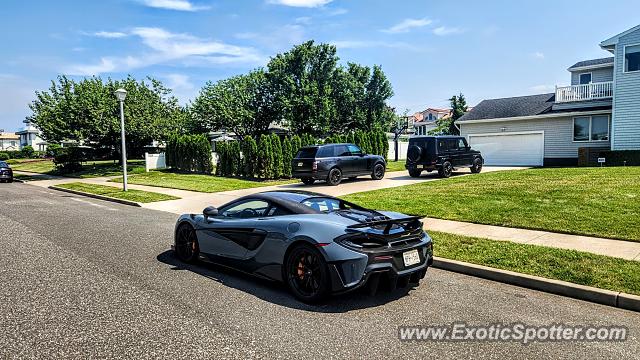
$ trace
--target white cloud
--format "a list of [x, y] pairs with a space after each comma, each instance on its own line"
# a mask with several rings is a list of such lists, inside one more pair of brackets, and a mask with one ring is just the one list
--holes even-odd
[[289, 6], [294, 7], [304, 7], [311, 8], [320, 7], [326, 5], [334, 0], [267, 0], [268, 3], [273, 4]]
[[348, 10], [343, 8], [335, 8], [337, 9], [330, 10], [328, 13], [329, 16], [335, 16], [342, 15], [348, 13]]
[[394, 42], [372, 41], [348, 40], [337, 40], [335, 41], [331, 41], [330, 43], [341, 49], [351, 49], [374, 48], [390, 48], [406, 50], [413, 51], [424, 51], [420, 48], [406, 43], [400, 42]]
[[532, 54], [534, 58], [539, 59], [544, 59], [545, 57], [544, 53], [540, 52], [535, 52]]
[[194, 98], [197, 94], [198, 90], [194, 84], [190, 80], [189, 76], [183, 74], [171, 73], [173, 74], [168, 74], [161, 77], [165, 81], [165, 85], [172, 90], [172, 94], [179, 99], [179, 101], [183, 104], [187, 103], [187, 101]]
[[197, 6], [187, 0], [141, 0], [146, 6], [165, 9], [181, 11], [193, 11], [206, 10], [211, 8], [208, 6]]
[[90, 35], [98, 37], [107, 38], [122, 38], [127, 36], [127, 34], [122, 32], [112, 32], [104, 31], [100, 31], [90, 34], [88, 35]]
[[541, 93], [551, 92], [555, 90], [555, 86], [553, 85], [547, 85], [541, 84], [543, 85], [536, 85], [529, 88], [529, 90], [534, 92]]
[[71, 75], [97, 75], [101, 73], [125, 71], [165, 63], [188, 65], [204, 65], [242, 63], [256, 64], [265, 60], [254, 48], [237, 46], [213, 40], [199, 38], [189, 34], [172, 33], [161, 28], [139, 27], [134, 29], [127, 35], [138, 37], [147, 48], [147, 52], [133, 56], [103, 56], [97, 64], [78, 64], [70, 66], [63, 71]]
[[399, 23], [389, 28], [381, 31], [389, 33], [404, 33], [408, 32], [413, 29], [423, 27], [431, 24], [433, 22], [425, 17], [421, 19], [406, 19]]
[[269, 31], [255, 32], [248, 32], [238, 33], [234, 35], [237, 39], [250, 40], [273, 51], [279, 51], [288, 50], [292, 45], [296, 45], [301, 43], [308, 39], [304, 27], [298, 24], [288, 24], [280, 27], [267, 30]]
[[455, 27], [451, 27], [442, 26], [435, 28], [433, 31], [434, 34], [440, 36], [444, 36], [448, 35], [455, 34], [463, 33], [465, 31], [463, 29]]
[[312, 22], [312, 18], [307, 16], [303, 16], [305, 17], [299, 17], [294, 20], [295, 23], [304, 25], [308, 25]]

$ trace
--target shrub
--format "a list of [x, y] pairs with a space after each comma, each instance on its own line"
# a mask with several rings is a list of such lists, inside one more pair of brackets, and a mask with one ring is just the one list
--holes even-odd
[[207, 136], [203, 134], [197, 134], [193, 135], [173, 135], [169, 137], [166, 147], [166, 156], [167, 166], [180, 171], [204, 173], [211, 173], [213, 168], [211, 156], [211, 144]]
[[4, 152], [0, 152], [0, 161], [5, 161], [10, 159], [10, 157], [8, 153]]
[[35, 152], [32, 146], [28, 145], [26, 145], [20, 150], [22, 158], [33, 158]]
[[287, 137], [285, 137], [282, 143], [282, 153], [283, 171], [282, 176], [289, 179], [292, 175], [292, 161], [295, 154], [292, 153], [292, 145], [290, 139]]
[[249, 135], [244, 138], [242, 145], [242, 155], [244, 167], [243, 171], [243, 175], [247, 177], [253, 178], [257, 177], [256, 171], [257, 167], [256, 159], [257, 153], [257, 144], [255, 140]]
[[60, 147], [56, 149], [53, 154], [53, 161], [57, 172], [61, 174], [66, 174], [76, 172], [82, 169], [81, 161], [85, 161], [86, 155], [84, 149], [74, 146], [70, 146], [68, 147]]
[[52, 158], [55, 156], [56, 151], [62, 147], [58, 144], [49, 144], [45, 152], [45, 157]]
[[283, 159], [283, 150], [281, 141], [278, 135], [274, 134], [271, 137], [272, 154], [273, 158], [272, 178], [277, 179], [283, 177], [283, 166], [284, 168]]
[[600, 152], [599, 157], [604, 157], [606, 160], [605, 165], [610, 166], [625, 166], [623, 165], [632, 166], [640, 166], [640, 150], [625, 150], [623, 151], [606, 151]]

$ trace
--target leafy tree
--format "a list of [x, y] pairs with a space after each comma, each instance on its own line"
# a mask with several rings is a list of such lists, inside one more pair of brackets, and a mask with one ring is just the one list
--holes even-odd
[[258, 151], [256, 160], [258, 165], [258, 177], [265, 179], [268, 178], [271, 172], [270, 166], [271, 164], [271, 142], [269, 136], [265, 134], [261, 134], [257, 145]]
[[282, 152], [283, 172], [282, 176], [289, 179], [292, 175], [292, 163], [294, 154], [293, 153], [291, 140], [286, 136], [282, 142]]
[[372, 130], [377, 125], [382, 125], [389, 115], [389, 109], [385, 101], [394, 95], [393, 91], [390, 83], [380, 66], [374, 66], [371, 76], [366, 89], [366, 101], [367, 119], [366, 130]]
[[283, 158], [283, 149], [281, 141], [278, 135], [272, 133], [271, 138], [273, 158], [273, 168], [272, 177], [277, 179], [282, 177], [284, 169]]
[[256, 162], [258, 151], [257, 144], [252, 136], [249, 135], [244, 138], [242, 153], [243, 151], [244, 174], [248, 177], [257, 177], [257, 172], [256, 174], [257, 166]]
[[214, 130], [225, 129], [232, 131], [240, 137], [250, 135], [255, 137], [266, 132], [270, 124], [280, 120], [282, 113], [275, 99], [275, 92], [263, 69], [256, 69], [245, 75], [239, 75], [213, 83], [209, 82], [202, 89], [192, 105], [191, 111], [194, 117], [203, 127]]

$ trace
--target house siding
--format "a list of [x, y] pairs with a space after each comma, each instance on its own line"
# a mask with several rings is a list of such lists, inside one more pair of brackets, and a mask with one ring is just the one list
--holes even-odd
[[624, 46], [630, 45], [640, 44], [640, 29], [624, 36], [620, 37], [618, 43], [615, 48], [615, 56], [614, 91], [613, 106], [614, 110], [613, 119], [613, 144], [612, 148], [615, 150], [640, 150], [640, 72], [624, 73]]
[[[521, 132], [534, 131], [544, 131], [544, 158], [558, 158], [565, 159], [578, 157], [578, 149], [584, 147], [589, 147], [610, 148], [610, 142], [573, 142], [573, 117], [524, 120], [511, 120], [482, 123], [459, 123], [461, 135], [468, 138], [469, 134]], [[505, 131], [501, 130], [505, 127]]]
[[571, 72], [571, 85], [579, 85], [579, 75], [586, 73], [592, 73], [592, 83], [613, 81], [613, 65], [611, 67], [579, 71]]

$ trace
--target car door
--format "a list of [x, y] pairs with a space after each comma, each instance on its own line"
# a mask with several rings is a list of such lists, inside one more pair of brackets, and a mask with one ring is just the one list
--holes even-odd
[[468, 150], [470, 150], [466, 141], [466, 139], [462, 137], [458, 139], [458, 145], [460, 162], [460, 166], [471, 166], [473, 162], [473, 154]]
[[216, 256], [234, 259], [243, 259], [249, 249], [256, 249], [264, 239], [267, 233], [256, 227], [257, 221], [261, 218], [266, 216], [266, 213], [269, 208], [269, 203], [261, 199], [248, 199], [231, 204], [220, 209], [218, 216], [213, 217], [209, 217], [208, 222], [204, 228], [199, 231], [198, 237], [201, 252]]
[[369, 172], [368, 169], [367, 158], [359, 147], [353, 144], [349, 144], [348, 147], [349, 151], [353, 158], [352, 163], [352, 168], [351, 172], [355, 174], [364, 174]]
[[447, 155], [450, 159], [454, 167], [460, 165], [460, 152], [459, 154], [457, 139], [453, 139], [449, 138], [446, 141]]
[[348, 148], [346, 144], [337, 144], [334, 149], [338, 165], [342, 171], [343, 175], [348, 175], [352, 173], [354, 168], [354, 163], [355, 157], [351, 155], [351, 153]]

